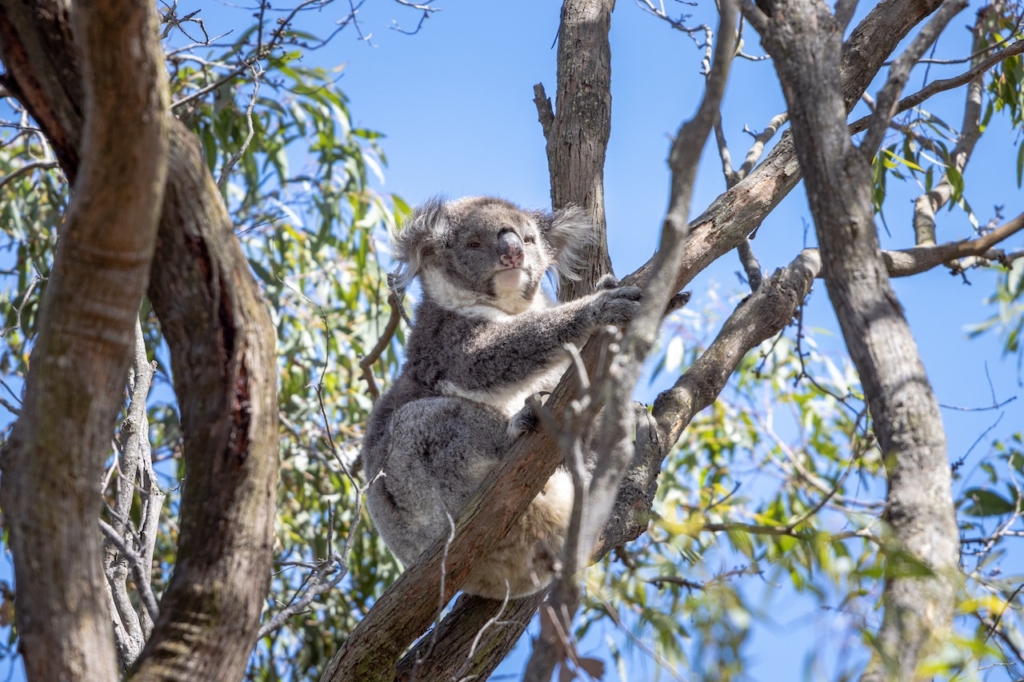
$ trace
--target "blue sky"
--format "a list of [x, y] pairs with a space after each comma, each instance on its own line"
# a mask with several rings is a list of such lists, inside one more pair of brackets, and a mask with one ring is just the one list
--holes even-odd
[[[500, 195], [526, 207], [548, 208], [550, 203], [544, 143], [533, 102], [533, 85], [542, 81], [552, 98], [555, 90], [555, 42], [560, 3], [544, 0], [440, 0], [443, 11], [434, 14], [414, 37], [389, 29], [392, 19], [411, 30], [420, 16], [388, 0], [369, 0], [359, 13], [362, 42], [351, 27], [308, 58], [318, 65], [343, 68], [339, 85], [347, 93], [355, 124], [382, 131], [389, 162], [381, 188], [416, 204], [433, 195]], [[613, 114], [605, 180], [610, 249], [616, 273], [622, 276], [650, 258], [667, 202], [669, 136], [693, 113], [702, 92], [701, 52], [687, 35], [674, 31], [627, 0], [619, 0], [611, 29]], [[994, 275], [972, 271], [969, 286], [940, 269], [895, 283], [941, 404], [977, 408], [1021, 393], [1015, 358], [1002, 358], [996, 336], [967, 341], [964, 327], [990, 315], [981, 303], [993, 290]], [[999, 204], [1008, 218], [1024, 210], [1014, 168], [1017, 139], [997, 114], [977, 148], [966, 173], [967, 196], [984, 225]], [[726, 95], [723, 124], [735, 164], [744, 156], [750, 140], [743, 127], [758, 131], [785, 106], [770, 62], [737, 60]], [[776, 620], [786, 627], [760, 630], [754, 641], [752, 680], [788, 680], [802, 677], [804, 651], [812, 642], [817, 614], [807, 615], [805, 606], [781, 593], [777, 600]], [[814, 244], [813, 228], [801, 185], [767, 218], [753, 245], [764, 269], [786, 266], [803, 246]], [[943, 410], [951, 460], [963, 456], [1000, 413], [949, 410]], [[887, 249], [911, 246], [911, 202], [921, 189], [891, 180], [887, 219], [892, 235], [881, 234]], [[693, 310], [709, 304], [704, 292], [717, 283], [723, 291], [742, 293], [736, 257], [729, 254], [692, 282]], [[822, 284], [817, 284], [806, 314], [808, 323], [823, 330], [817, 337], [823, 349], [840, 356], [844, 349]], [[246, 21], [252, 11], [231, 3], [180, 3], [179, 16], [200, 6], [211, 36]], [[699, 175], [691, 212], [697, 216], [724, 188], [719, 159], [709, 144]], [[974, 4], [954, 19], [939, 45], [939, 54], [960, 57], [970, 52], [966, 27], [973, 19]], [[925, 106], [958, 128], [963, 104], [962, 89], [936, 98]], [[967, 237], [971, 227], [962, 211], [942, 212], [938, 218], [940, 239]], [[303, 21], [319, 34], [327, 34], [348, 5], [336, 3]], [[990, 436], [1007, 434], [1024, 424], [1024, 400], [1006, 405], [1002, 420]], [[671, 1], [670, 10], [693, 12], [693, 24], [712, 20], [713, 4], [704, 0], [694, 7]], [[929, 80], [959, 74], [963, 65], [931, 67]], [[517, 677], [523, 663], [520, 653], [499, 671]], [[745, 52], [763, 55], [756, 35], [748, 31]], [[970, 469], [987, 451], [984, 443], [971, 453], [966, 465]], [[907, 92], [920, 88], [925, 73], [921, 68], [912, 76]]]

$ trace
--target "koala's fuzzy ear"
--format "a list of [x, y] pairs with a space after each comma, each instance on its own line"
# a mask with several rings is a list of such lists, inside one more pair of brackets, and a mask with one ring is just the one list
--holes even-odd
[[587, 211], [581, 207], [570, 205], [549, 215], [538, 216], [538, 225], [551, 250], [557, 275], [576, 282], [579, 278], [578, 272], [584, 264], [583, 259], [583, 251], [595, 240], [594, 225]]
[[439, 249], [449, 228], [449, 219], [446, 201], [439, 196], [430, 199], [417, 209], [404, 223], [399, 231], [390, 233], [390, 246], [391, 254], [400, 264], [396, 274], [396, 285], [404, 289], [420, 274], [426, 261]]

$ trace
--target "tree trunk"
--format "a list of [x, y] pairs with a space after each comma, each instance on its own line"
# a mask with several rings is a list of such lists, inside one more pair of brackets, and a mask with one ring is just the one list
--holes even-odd
[[180, 534], [174, 573], [161, 602], [160, 617], [142, 655], [134, 679], [238, 679], [244, 672], [255, 638], [270, 579], [278, 465], [275, 333], [214, 181], [207, 170], [196, 137], [175, 120], [171, 135], [170, 171], [175, 181], [168, 183], [149, 294], [169, 347], [184, 436], [185, 475], [180, 508]]
[[[841, 36], [834, 18], [821, 0], [781, 0], [773, 4], [772, 16], [761, 31], [765, 49], [771, 54], [786, 95], [793, 134], [819, 242], [825, 281], [853, 362], [858, 370], [889, 477], [889, 488], [884, 516], [895, 537], [898, 551], [889, 555], [884, 595], [885, 613], [879, 639], [880, 658], [874, 667], [881, 679], [915, 680], [917, 665], [951, 623], [959, 545], [951, 492], [951, 477], [941, 416], [912, 335], [890, 283], [878, 241], [871, 204], [871, 171], [866, 157], [851, 144], [845, 121], [846, 111], [839, 87]], [[908, 576], [898, 552], [905, 552], [935, 573], [925, 577]]]
[[[170, 348], [175, 387], [185, 439], [186, 478], [180, 508], [181, 528], [175, 572], [161, 602], [160, 618], [137, 666], [136, 677], [146, 679], [240, 679], [253, 645], [270, 579], [278, 456], [275, 333], [218, 190], [203, 161], [196, 138], [176, 120], [169, 129], [170, 154], [166, 189], [148, 292]], [[67, 26], [69, 13], [67, 0], [37, 0], [30, 4], [0, 0], [0, 55], [8, 70], [5, 83], [41, 125], [69, 178], [79, 172], [78, 159], [87, 160], [85, 149], [79, 149], [81, 108], [78, 56]], [[80, 485], [97, 487], [99, 474]], [[99, 509], [86, 517], [93, 524]]]
[[578, 281], [564, 279], [558, 283], [560, 300], [571, 300], [592, 292], [597, 281], [612, 270], [608, 254], [603, 185], [603, 171], [611, 124], [611, 57], [608, 36], [615, 0], [567, 0], [563, 3], [558, 39], [556, 109], [552, 118], [549, 103], [542, 102], [543, 88], [537, 85], [538, 103], [546, 140], [553, 209], [573, 205], [585, 207], [594, 221], [596, 238], [581, 255], [583, 263]]
[[23, 409], [3, 458], [2, 504], [9, 530], [17, 583], [17, 623], [27, 675], [32, 680], [115, 680], [117, 673], [97, 522], [102, 505], [99, 485], [132, 356], [137, 315], [149, 275], [167, 166], [167, 89], [154, 6], [146, 0], [100, 0], [80, 3], [73, 14], [74, 35], [82, 47], [84, 128], [79, 133], [84, 158], [64, 224], [40, 314], [40, 329], [32, 354]]

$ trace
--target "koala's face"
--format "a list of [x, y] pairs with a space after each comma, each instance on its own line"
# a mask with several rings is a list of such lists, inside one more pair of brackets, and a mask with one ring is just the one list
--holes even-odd
[[450, 205], [452, 222], [433, 259], [424, 268], [425, 274], [431, 270], [438, 270], [456, 287], [484, 296], [508, 312], [516, 312], [529, 306], [538, 291], [543, 274], [550, 267], [552, 258], [535, 219], [530, 215], [502, 201], [491, 199], [467, 199]]
[[571, 278], [577, 249], [589, 240], [593, 228], [585, 213], [578, 208], [567, 208], [552, 215], [524, 211], [504, 200], [490, 197], [472, 197], [449, 202], [433, 200], [417, 210], [412, 219], [393, 240], [393, 253], [402, 263], [399, 280], [404, 287], [415, 275], [420, 277], [427, 295], [442, 306], [455, 310], [488, 306], [509, 314], [519, 314], [545, 298], [540, 292], [541, 278], [552, 265]]

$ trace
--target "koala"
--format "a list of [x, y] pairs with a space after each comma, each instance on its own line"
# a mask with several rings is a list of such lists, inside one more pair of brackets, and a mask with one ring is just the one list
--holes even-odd
[[[569, 208], [550, 214], [525, 211], [499, 198], [475, 197], [449, 201], [434, 199], [418, 209], [392, 241], [393, 254], [400, 263], [397, 282], [402, 288], [418, 277], [423, 291], [407, 341], [405, 365], [393, 385], [377, 402], [370, 417], [361, 455], [370, 482], [366, 505], [383, 540], [405, 565], [412, 563], [437, 540], [450, 534], [451, 524], [494, 466], [499, 462], [519, 435], [532, 426], [534, 414], [524, 403], [533, 394], [552, 390], [570, 362], [563, 343], [582, 344], [603, 325], [625, 326], [638, 313], [641, 289], [607, 283], [594, 293], [572, 302], [555, 303], [541, 290], [541, 278], [551, 269], [571, 279], [580, 249], [591, 241], [593, 227], [582, 208]], [[524, 596], [545, 588], [553, 578], [551, 557], [560, 558], [574, 496], [569, 472], [559, 468], [491, 556], [480, 557], [462, 591], [493, 599]]]

